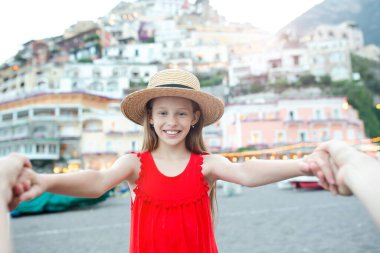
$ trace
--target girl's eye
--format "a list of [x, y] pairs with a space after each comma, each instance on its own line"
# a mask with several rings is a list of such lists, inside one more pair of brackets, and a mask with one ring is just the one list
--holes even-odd
[[158, 114], [163, 116], [167, 114], [166, 112], [158, 112]]
[[184, 112], [180, 112], [179, 115], [181, 116], [185, 116], [188, 115]]

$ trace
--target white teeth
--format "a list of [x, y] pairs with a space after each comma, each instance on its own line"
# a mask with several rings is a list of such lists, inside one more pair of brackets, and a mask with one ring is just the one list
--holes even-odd
[[176, 134], [180, 131], [164, 131], [168, 134]]

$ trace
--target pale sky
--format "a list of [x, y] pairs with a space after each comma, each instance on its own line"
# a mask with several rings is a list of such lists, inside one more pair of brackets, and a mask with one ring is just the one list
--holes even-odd
[[[1, 37], [0, 60], [0, 64], [17, 53], [22, 44], [31, 40], [44, 38], [63, 34], [64, 30], [73, 24], [80, 20], [95, 20], [99, 17], [105, 15], [121, 1], [119, 0], [66, 0], [62, 1], [56, 0], [13, 0], [11, 1], [3, 1], [0, 5], [0, 31]], [[210, 0], [212, 6], [213, 6], [230, 21], [243, 22], [249, 22], [256, 26], [273, 33], [280, 29], [292, 20], [306, 11], [316, 4], [322, 2], [322, 0]]]

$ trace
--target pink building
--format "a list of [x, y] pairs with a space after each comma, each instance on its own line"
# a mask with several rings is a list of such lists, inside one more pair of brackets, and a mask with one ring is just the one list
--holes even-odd
[[334, 139], [357, 142], [365, 138], [363, 122], [359, 119], [357, 111], [350, 106], [345, 97], [329, 97], [327, 98], [293, 99], [281, 99], [277, 101], [269, 103], [230, 105], [226, 106], [224, 115], [218, 123], [205, 131], [205, 138], [208, 145], [214, 151], [219, 149], [235, 151], [239, 148], [256, 146], [259, 148], [273, 147], [299, 143], [318, 142]]

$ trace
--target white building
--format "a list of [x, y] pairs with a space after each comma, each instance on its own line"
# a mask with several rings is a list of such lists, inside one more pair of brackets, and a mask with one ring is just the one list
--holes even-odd
[[300, 46], [299, 47], [278, 49], [274, 48], [259, 52], [253, 52], [233, 57], [228, 68], [229, 76], [229, 83], [231, 86], [235, 86], [239, 84], [253, 84], [255, 81], [259, 83], [264, 80], [273, 83], [280, 81], [285, 81], [289, 83], [293, 83], [297, 81], [299, 76], [305, 73], [309, 70], [308, 57], [307, 50]]
[[373, 61], [380, 62], [380, 49], [378, 46], [371, 44], [366, 46], [365, 46], [358, 51], [354, 52], [356, 54], [364, 58], [366, 58]]
[[330, 75], [333, 81], [352, 79], [352, 71], [350, 54], [361, 49], [364, 44], [363, 33], [356, 25], [350, 22], [346, 22], [336, 26], [328, 25], [320, 25], [309, 34], [303, 38], [308, 49], [309, 57], [310, 73], [318, 77], [326, 75]]
[[121, 45], [117, 45], [108, 47], [103, 50], [103, 57], [110, 60], [121, 60], [126, 63], [139, 64], [147, 64], [160, 62], [164, 61], [162, 43], [147, 43], [137, 44], [131, 43], [133, 44]]
[[81, 91], [95, 95], [106, 96], [112, 98], [123, 98], [128, 89], [146, 85], [149, 80], [159, 69], [157, 65], [153, 64], [152, 65], [146, 64], [121, 64], [104, 61], [95, 62], [95, 64], [66, 64], [65, 67], [64, 73], [60, 81], [60, 90], [65, 92], [76, 91]]

